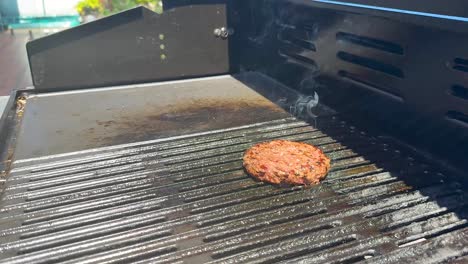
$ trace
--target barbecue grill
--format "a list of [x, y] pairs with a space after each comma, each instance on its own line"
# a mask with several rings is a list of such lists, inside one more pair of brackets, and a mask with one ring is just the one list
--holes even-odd
[[[381, 1], [194, 1], [167, 1], [163, 15], [140, 7], [30, 42], [27, 47], [34, 87], [14, 91], [0, 123], [2, 196], [0, 202], [0, 259], [5, 263], [377, 263], [468, 263], [467, 159], [468, 155], [468, 50], [468, 29], [461, 1], [443, 6], [432, 0], [422, 8], [400, 0], [386, 6], [368, 7]], [[252, 145], [274, 139], [301, 141], [318, 146], [331, 158], [331, 170], [320, 186], [279, 187], [259, 182], [246, 175], [242, 166], [242, 153]]]

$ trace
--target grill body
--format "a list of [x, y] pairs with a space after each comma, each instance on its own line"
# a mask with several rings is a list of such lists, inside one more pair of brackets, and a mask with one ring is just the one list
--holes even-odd
[[[2, 184], [0, 203], [0, 259], [2, 263], [403, 263], [464, 263], [468, 261], [467, 168], [467, 84], [466, 21], [367, 9], [318, 1], [287, 0], [281, 1], [184, 1], [172, 1], [162, 16], [141, 7], [29, 43], [28, 47], [35, 88], [15, 91], [0, 122], [0, 173]], [[245, 174], [242, 165], [243, 152], [254, 144], [275, 139], [284, 139], [309, 143], [320, 147], [331, 159], [331, 171], [320, 185], [308, 187], [279, 187], [259, 182]], [[222, 26], [229, 34], [224, 37], [214, 35]], [[436, 37], [440, 38], [442, 45], [426, 45]], [[66, 65], [62, 65], [65, 54], [72, 54]], [[438, 5], [431, 0], [425, 11]], [[445, 10], [447, 14], [460, 15], [452, 10]], [[400, 8], [403, 0], [393, 4]]]
[[[466, 190], [457, 173], [443, 167], [394, 139], [364, 130], [336, 113], [315, 118], [314, 125], [289, 117], [239, 126], [118, 145], [61, 154], [16, 160], [4, 186], [0, 211], [0, 255], [6, 263], [36, 263], [67, 262], [92, 263], [135, 262], [139, 263], [270, 262], [352, 262], [370, 259], [377, 262], [436, 261], [455, 259], [466, 255]], [[332, 160], [332, 170], [321, 185], [308, 188], [299, 187], [281, 188], [255, 181], [244, 173], [241, 160], [244, 150], [256, 143], [279, 138], [310, 143], [320, 147]]]

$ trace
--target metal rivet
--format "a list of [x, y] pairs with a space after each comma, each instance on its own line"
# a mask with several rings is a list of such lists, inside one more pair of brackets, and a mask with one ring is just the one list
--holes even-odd
[[161, 44], [160, 47], [161, 50], [164, 50], [165, 49], [165, 45], [163, 44]]
[[159, 38], [160, 40], [164, 40], [165, 39], [165, 35], [163, 34], [159, 34]]
[[229, 28], [221, 27], [223, 28], [218, 28], [214, 29], [214, 34], [217, 38], [218, 37], [225, 39], [227, 38], [234, 33], [234, 30], [230, 28]]
[[220, 37], [222, 33], [221, 29], [220, 28], [216, 28], [214, 31], [214, 35], [218, 37]]
[[160, 58], [162, 59], [160, 60], [164, 60], [168, 57], [164, 54], [161, 54]]

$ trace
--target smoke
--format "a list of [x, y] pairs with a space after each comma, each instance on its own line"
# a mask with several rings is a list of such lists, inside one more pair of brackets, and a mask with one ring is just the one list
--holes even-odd
[[265, 21], [263, 26], [261, 27], [261, 31], [254, 36], [249, 38], [249, 40], [258, 45], [261, 45], [270, 42], [269, 40], [276, 37], [274, 33], [281, 29], [291, 27], [295, 27], [295, 26], [284, 24], [282, 18], [288, 14], [288, 12], [282, 9], [278, 10], [274, 7], [278, 3], [275, 1], [264, 1], [261, 9], [262, 11], [261, 17], [263, 21]]
[[298, 117], [316, 117], [316, 113], [315, 115], [313, 111], [319, 104], [319, 96], [315, 91], [313, 96], [300, 94], [298, 98], [294, 104], [290, 106], [290, 113]]

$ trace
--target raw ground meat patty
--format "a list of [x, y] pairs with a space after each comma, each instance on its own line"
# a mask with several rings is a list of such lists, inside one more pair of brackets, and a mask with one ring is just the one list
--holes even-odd
[[324, 179], [330, 168], [330, 160], [319, 148], [305, 143], [282, 140], [275, 140], [273, 141], [260, 143], [255, 145], [246, 151], [243, 158], [243, 164], [248, 174], [262, 181], [277, 184], [302, 185], [310, 185], [317, 184]]

